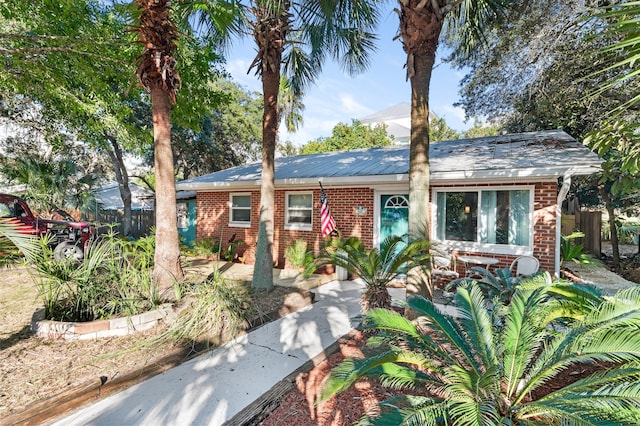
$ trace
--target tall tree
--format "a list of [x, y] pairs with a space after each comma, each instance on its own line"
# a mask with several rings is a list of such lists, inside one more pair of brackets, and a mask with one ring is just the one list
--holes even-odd
[[391, 140], [386, 131], [386, 125], [377, 125], [373, 128], [368, 125], [363, 124], [357, 120], [352, 120], [352, 124], [339, 123], [335, 125], [332, 131], [332, 136], [311, 141], [301, 147], [300, 154], [311, 154], [315, 153], [354, 149], [387, 146], [391, 145]]
[[156, 244], [153, 277], [160, 288], [167, 288], [176, 280], [182, 279], [183, 273], [180, 263], [180, 257], [175, 190], [174, 165], [171, 144], [171, 103], [176, 103], [176, 92], [180, 86], [180, 78], [175, 68], [176, 63], [175, 54], [179, 32], [170, 15], [168, 0], [134, 0], [140, 11], [137, 29], [140, 43], [144, 46], [137, 72], [140, 83], [150, 94], [152, 108], [154, 147], [154, 164], [156, 184], [156, 201], [155, 205], [156, 219]]
[[[473, 57], [454, 57], [455, 62], [472, 70], [464, 79], [462, 105], [468, 114], [488, 116], [502, 123], [510, 132], [531, 131], [559, 128], [586, 142], [605, 160], [602, 172], [582, 183], [576, 178], [575, 190], [582, 204], [603, 205], [609, 211], [615, 265], [620, 262], [616, 239], [615, 212], [630, 202], [629, 192], [635, 189], [635, 176], [640, 151], [632, 140], [638, 136], [634, 128], [640, 117], [640, 109], [634, 101], [640, 92], [640, 79], [633, 59], [637, 57], [637, 2], [604, 2], [593, 0], [569, 0], [562, 2], [551, 0], [520, 1], [511, 9], [505, 21], [493, 29], [488, 41], [492, 47]], [[612, 111], [617, 122], [611, 125]]]
[[[344, 68], [352, 74], [366, 67], [375, 36], [371, 31], [377, 22], [378, 14], [374, 3], [340, 0], [330, 3], [314, 0], [283, 1], [253, 0], [246, 5], [241, 3], [243, 22], [228, 20], [220, 39], [224, 40], [230, 31], [243, 35], [243, 28], [248, 28], [256, 44], [257, 54], [250, 67], [261, 78], [263, 93], [262, 171], [259, 231], [252, 287], [260, 289], [272, 289], [274, 214], [274, 159], [278, 128], [280, 122], [279, 99], [279, 89], [282, 74], [288, 77], [294, 93], [303, 94], [305, 87], [319, 75], [324, 60], [328, 57], [341, 61]], [[211, 31], [219, 34], [221, 19], [209, 19], [221, 15], [217, 13], [225, 3], [203, 1], [194, 3], [200, 12], [199, 16]]]
[[429, 86], [437, 49], [442, 31], [445, 26], [448, 32], [455, 35], [454, 47], [465, 52], [473, 51], [477, 47], [484, 27], [492, 20], [501, 16], [506, 6], [510, 4], [512, 0], [486, 0], [482, 1], [468, 0], [400, 0], [399, 5], [399, 33], [407, 59], [406, 64], [407, 74], [411, 87], [411, 121], [409, 175], [409, 232], [412, 238], [424, 237], [429, 238], [429, 216], [427, 207], [429, 200], [429, 144]]

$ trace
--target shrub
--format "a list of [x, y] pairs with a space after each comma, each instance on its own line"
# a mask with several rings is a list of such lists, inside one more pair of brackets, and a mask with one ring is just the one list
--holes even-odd
[[219, 271], [215, 270], [204, 282], [192, 285], [185, 299], [190, 301], [186, 309], [182, 311], [166, 333], [166, 336], [175, 342], [182, 341], [190, 341], [195, 342], [204, 340], [207, 344], [211, 343], [218, 344], [248, 328], [248, 320], [253, 312], [247, 291], [243, 287], [228, 285]]
[[513, 295], [515, 290], [522, 280], [522, 277], [513, 277], [509, 268], [497, 269], [495, 275], [491, 273], [488, 269], [477, 267], [473, 267], [469, 269], [482, 277], [478, 280], [466, 277], [458, 279], [450, 282], [446, 287], [446, 291], [454, 291], [459, 286], [468, 286], [471, 282], [475, 282], [484, 294], [487, 299], [492, 300], [497, 299], [503, 303], [508, 303]]
[[374, 308], [391, 308], [391, 298], [387, 290], [387, 285], [403, 271], [412, 269], [413, 267], [424, 269], [428, 275], [429, 257], [428, 251], [430, 244], [427, 240], [417, 240], [407, 245], [404, 239], [398, 236], [389, 236], [381, 243], [379, 248], [374, 248], [367, 250], [361, 240], [356, 237], [351, 237], [345, 240], [341, 239], [337, 240], [324, 249], [319, 259], [319, 266], [329, 264], [343, 268], [353, 275], [357, 275], [366, 285], [366, 289], [362, 297], [362, 306], [365, 311]]
[[317, 268], [313, 253], [307, 250], [307, 243], [301, 239], [296, 239], [290, 245], [285, 248], [285, 257], [289, 265], [293, 268], [303, 271], [303, 276], [306, 278], [310, 277]]
[[208, 257], [214, 254], [219, 254], [220, 252], [221, 246], [219, 241], [215, 239], [211, 238], [204, 238], [195, 241], [193, 249], [195, 255], [198, 256]]
[[[640, 397], [640, 334], [636, 332], [640, 322], [640, 287], [621, 291], [613, 298], [583, 305], [581, 313], [566, 304], [567, 299], [554, 292], [554, 284], [531, 289], [517, 288], [509, 305], [502, 305], [490, 312], [486, 308], [486, 300], [478, 286], [473, 283], [467, 287], [459, 287], [456, 295], [457, 317], [444, 313], [429, 301], [417, 295], [409, 299], [408, 306], [420, 316], [413, 322], [394, 312], [381, 309], [372, 310], [365, 317], [363, 328], [379, 331], [367, 340], [369, 355], [362, 359], [347, 359], [333, 369], [319, 399], [323, 400], [350, 387], [359, 377], [377, 376], [384, 386], [409, 391], [381, 403], [377, 411], [368, 413], [361, 424], [453, 425], [607, 424], [640, 425], [640, 412], [637, 408]], [[570, 368], [578, 371], [597, 362], [597, 371], [569, 384], [558, 379]], [[564, 320], [562, 332], [556, 332], [552, 326], [560, 318]], [[564, 286], [564, 292], [571, 292], [571, 286]]]
[[233, 234], [229, 240], [228, 245], [224, 253], [224, 259], [229, 262], [233, 261], [236, 257], [237, 253], [236, 252], [238, 247], [242, 246], [244, 243], [244, 241], [240, 239], [236, 239], [236, 234]]
[[584, 237], [584, 233], [580, 232], [575, 232], [569, 235], [561, 237], [560, 253], [561, 261], [570, 261], [587, 264], [592, 262], [589, 256], [584, 251], [584, 244], [577, 244], [572, 241], [575, 239]]
[[88, 321], [105, 318], [114, 315], [134, 315], [148, 310], [161, 303], [157, 287], [152, 281], [149, 261], [140, 259], [148, 255], [146, 242], [139, 246], [129, 241], [116, 238], [113, 234], [107, 234], [92, 243], [86, 252], [84, 262], [78, 263], [70, 259], [59, 262], [54, 259], [51, 248], [43, 241], [33, 264], [37, 274], [36, 283], [39, 295], [45, 305], [45, 318], [64, 321]]

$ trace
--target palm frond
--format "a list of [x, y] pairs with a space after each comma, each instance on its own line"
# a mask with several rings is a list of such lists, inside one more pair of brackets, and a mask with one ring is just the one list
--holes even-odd
[[370, 374], [379, 375], [381, 371], [390, 373], [402, 371], [406, 380], [406, 370], [397, 370], [393, 363], [402, 363], [423, 367], [436, 368], [428, 358], [411, 351], [391, 350], [370, 356], [364, 359], [354, 359], [350, 358], [346, 359], [333, 369], [318, 398], [318, 401], [323, 401], [338, 393], [347, 389], [356, 381], [360, 378]]
[[475, 358], [475, 351], [466, 338], [465, 334], [455, 320], [450, 316], [441, 312], [432, 302], [420, 296], [413, 296], [407, 300], [408, 306], [418, 314], [421, 323], [426, 323], [432, 328], [433, 332], [441, 336], [448, 343], [452, 345], [459, 350], [460, 355], [465, 359], [469, 367], [473, 368], [476, 372], [481, 373], [482, 367], [478, 359]]
[[28, 261], [33, 261], [35, 253], [38, 249], [39, 245], [37, 238], [30, 233], [31, 229], [13, 221], [10, 219], [0, 218], [0, 256], [10, 256], [15, 259], [19, 253], [23, 254]]
[[497, 364], [493, 335], [493, 331], [491, 317], [485, 306], [485, 299], [478, 286], [472, 284], [469, 288], [460, 288], [456, 301], [459, 309], [461, 326], [465, 330], [467, 338], [471, 341], [471, 346], [476, 349], [478, 354], [482, 358], [484, 365], [491, 366]]
[[386, 426], [390, 425], [417, 426], [436, 426], [441, 424], [441, 420], [446, 416], [446, 402], [441, 399], [412, 395], [403, 395], [391, 398], [378, 404], [382, 411], [377, 413], [371, 414], [359, 421], [357, 425], [367, 425]]
[[534, 402], [523, 405], [522, 413], [529, 411], [536, 412], [536, 417], [556, 417], [560, 411], [564, 415], [579, 416], [583, 421], [595, 424], [636, 425], [640, 423], [640, 412], [637, 408], [640, 404], [640, 384], [637, 380], [638, 376], [636, 373], [632, 379], [621, 382], [606, 383], [598, 388], [591, 386], [584, 386], [582, 392], [574, 392], [558, 394], [554, 393]]
[[531, 307], [537, 305], [542, 299], [542, 293], [539, 289], [533, 292], [523, 291], [516, 291], [508, 307], [508, 312], [505, 318], [505, 323], [501, 337], [501, 348], [503, 352], [503, 360], [504, 378], [507, 387], [506, 392], [507, 397], [511, 397], [515, 392], [523, 373], [527, 370], [538, 349], [544, 335], [539, 324], [529, 320], [531, 315]]
[[364, 329], [371, 329], [392, 331], [398, 335], [405, 335], [412, 336], [419, 339], [421, 335], [417, 330], [414, 324], [403, 316], [396, 312], [385, 309], [374, 309], [367, 312], [367, 313], [363, 320], [362, 327]]

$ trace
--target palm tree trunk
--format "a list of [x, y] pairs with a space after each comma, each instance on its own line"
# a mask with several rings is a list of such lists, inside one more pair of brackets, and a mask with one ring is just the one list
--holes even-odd
[[412, 239], [424, 238], [429, 239], [430, 232], [429, 213], [429, 187], [430, 183], [429, 176], [430, 171], [429, 158], [429, 87], [435, 56], [435, 48], [433, 53], [415, 54], [414, 59], [415, 72], [410, 79], [411, 85], [411, 122], [409, 178], [409, 232]]
[[158, 84], [151, 84], [151, 95], [154, 136], [154, 161], [156, 184], [155, 212], [156, 216], [156, 240], [155, 261], [153, 273], [154, 280], [159, 286], [161, 290], [170, 288], [176, 280], [181, 280], [183, 276], [180, 260], [180, 254], [177, 224], [177, 213], [173, 157], [171, 147], [170, 94]]
[[[411, 126], [409, 180], [409, 233], [411, 241], [421, 238], [430, 240], [429, 199], [430, 180], [429, 147], [429, 87], [435, 56], [435, 47], [432, 53], [414, 54], [414, 75], [410, 78], [412, 95], [411, 104]], [[425, 279], [416, 281], [417, 293], [430, 300], [432, 296], [432, 287], [429, 274], [426, 274]]]
[[252, 284], [252, 288], [266, 290], [270, 290], [273, 286], [273, 249], [275, 186], [274, 179], [275, 172], [274, 167], [274, 158], [277, 135], [278, 121], [278, 94], [280, 79], [279, 61], [278, 66], [271, 68], [267, 66], [263, 68], [262, 78], [264, 106], [263, 125], [263, 148], [262, 163], [260, 216], [258, 240], [256, 248], [256, 259]]

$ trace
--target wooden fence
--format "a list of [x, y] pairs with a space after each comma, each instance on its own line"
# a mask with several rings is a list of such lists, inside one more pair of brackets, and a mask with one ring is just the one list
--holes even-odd
[[601, 228], [602, 212], [598, 211], [580, 211], [580, 219], [579, 228], [585, 235], [582, 241], [584, 245], [584, 251], [595, 256], [597, 258], [599, 258], [601, 254]]
[[579, 211], [574, 215], [567, 215], [563, 214], [562, 219], [562, 227], [561, 229], [562, 235], [569, 235], [577, 230], [583, 233], [585, 237], [575, 240], [575, 242], [584, 244], [584, 251], [598, 258], [601, 256], [601, 224], [602, 212], [598, 211]]
[[[99, 227], [99, 233], [108, 232], [110, 225], [113, 230], [121, 235], [124, 233], [122, 224], [123, 220], [123, 212], [119, 210], [98, 210], [97, 215], [95, 212], [89, 220], [94, 223]], [[132, 213], [132, 238], [139, 238], [150, 234], [150, 228], [155, 225], [155, 212], [146, 210], [134, 210]]]

